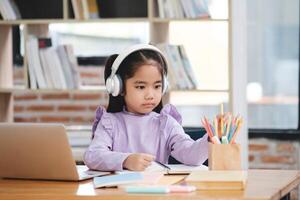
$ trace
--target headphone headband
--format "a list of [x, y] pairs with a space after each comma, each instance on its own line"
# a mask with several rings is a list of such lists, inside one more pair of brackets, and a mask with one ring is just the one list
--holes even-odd
[[140, 50], [152, 50], [157, 52], [161, 54], [164, 61], [167, 66], [167, 61], [164, 55], [161, 50], [156, 47], [152, 45], [146, 44], [137, 44], [132, 46], [131, 46], [124, 51], [119, 54], [115, 60], [112, 65], [112, 70], [110, 76], [111, 77], [115, 75], [119, 67], [125, 58], [132, 53], [137, 51]]
[[[166, 57], [164, 55], [157, 47], [151, 45], [145, 44], [138, 44], [132, 46], [128, 48], [123, 52], [119, 54], [115, 60], [112, 65], [111, 72], [110, 76], [107, 78], [106, 83], [106, 88], [109, 94], [112, 94], [112, 96], [116, 96], [120, 94], [122, 91], [123, 86], [122, 85], [122, 81], [121, 77], [117, 74], [116, 73], [123, 60], [132, 53], [141, 50], [151, 50], [156, 52], [160, 54], [165, 66], [162, 67], [164, 68], [168, 66]], [[163, 94], [164, 94], [168, 87], [167, 76], [165, 69], [163, 73], [163, 86], [162, 90]]]

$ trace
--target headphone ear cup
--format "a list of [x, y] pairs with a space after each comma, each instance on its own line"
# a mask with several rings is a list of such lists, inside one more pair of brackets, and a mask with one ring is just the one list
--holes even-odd
[[163, 75], [163, 85], [162, 94], [164, 95], [166, 92], [168, 88], [168, 80], [166, 75]]
[[122, 80], [118, 74], [115, 74], [112, 79], [113, 85], [113, 87], [112, 96], [116, 97], [117, 96], [120, 94], [121, 94], [122, 90], [123, 83], [122, 85]]
[[110, 77], [108, 77], [106, 81], [106, 82], [105, 86], [106, 84], [106, 89], [109, 94], [113, 93], [112, 92], [112, 87], [113, 89], [112, 82], [112, 78]]

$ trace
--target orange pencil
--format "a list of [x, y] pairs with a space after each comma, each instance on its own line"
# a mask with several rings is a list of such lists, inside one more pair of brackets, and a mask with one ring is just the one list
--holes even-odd
[[205, 123], [204, 119], [201, 119], [202, 124], [206, 131], [208, 135], [211, 139], [212, 142], [212, 139], [213, 135], [212, 134], [208, 128], [206, 122]]
[[212, 136], [214, 136], [214, 132], [212, 130], [210, 126], [210, 124], [207, 118], [205, 117], [204, 116], [204, 120], [206, 123], [208, 128], [211, 133]]
[[218, 136], [222, 135], [222, 116], [220, 115], [217, 116], [218, 131]]

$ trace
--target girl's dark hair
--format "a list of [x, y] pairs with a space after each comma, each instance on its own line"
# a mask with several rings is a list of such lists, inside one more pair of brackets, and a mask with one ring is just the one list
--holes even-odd
[[[167, 74], [167, 66], [163, 59], [161, 54], [155, 51], [151, 50], [139, 50], [132, 53], [125, 58], [120, 65], [116, 73], [121, 77], [122, 81], [123, 90], [125, 90], [125, 81], [130, 78], [133, 77], [138, 68], [143, 65], [149, 64], [153, 65], [157, 65], [158, 68], [161, 73], [162, 77]], [[109, 102], [107, 112], [113, 113], [122, 111], [125, 104], [124, 95], [119, 95], [115, 97], [109, 94]], [[113, 63], [118, 56], [119, 55], [115, 54], [110, 56], [107, 60], [105, 66], [104, 75], [105, 83], [107, 79], [111, 74], [111, 68]], [[161, 100], [158, 105], [153, 111], [160, 113], [163, 106]], [[127, 91], [122, 91], [125, 92]]]

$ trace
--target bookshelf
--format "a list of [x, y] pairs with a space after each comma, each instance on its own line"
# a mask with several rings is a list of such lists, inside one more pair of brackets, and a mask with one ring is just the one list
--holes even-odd
[[[196, 21], [212, 23], [221, 21], [228, 23], [228, 41], [231, 41], [231, 20], [230, 13], [227, 19], [191, 18], [162, 18], [158, 17], [158, 7], [157, 0], [145, 0], [147, 7], [147, 16], [139, 17], [110, 17], [94, 19], [74, 19], [74, 15], [70, 12], [71, 0], [55, 0], [55, 2], [61, 6], [59, 9], [62, 13], [59, 14], [59, 17], [49, 17], [45, 16], [38, 18], [34, 16], [15, 20], [0, 20], [0, 44], [2, 48], [0, 51], [0, 122], [12, 122], [14, 114], [13, 105], [14, 100], [13, 97], [14, 93], [21, 91], [27, 91], [39, 93], [58, 93], [67, 91], [72, 92], [81, 91], [94, 93], [99, 91], [104, 92], [105, 88], [91, 89], [69, 89], [65, 90], [55, 89], [40, 89], [34, 90], [27, 88], [15, 88], [13, 85], [12, 38], [12, 26], [17, 25], [24, 25], [24, 35], [25, 41], [29, 34], [33, 34], [37, 36], [44, 37], [48, 36], [48, 28], [49, 24], [56, 23], [66, 24], [75, 23], [93, 23], [128, 22], [147, 22], [149, 26], [150, 43], [154, 44], [161, 43], [169, 43], [169, 33], [170, 23], [175, 21], [184, 22], [191, 22]], [[229, 82], [229, 86], [228, 90], [201, 90], [193, 89], [192, 92], [227, 92], [229, 97], [229, 111], [232, 106], [230, 98], [231, 98], [231, 85]], [[26, 52], [25, 50], [24, 63], [24, 73], [25, 83], [28, 83], [28, 78], [27, 73], [28, 62], [26, 58]], [[228, 55], [229, 76], [228, 80], [230, 81], [231, 62], [230, 45], [229, 46]], [[15, 0], [17, 5], [25, 3], [20, 0]], [[173, 91], [169, 91], [169, 93], [184, 92], [181, 90], [175, 90]], [[228, 7], [230, 10], [231, 0], [228, 0]], [[30, 2], [25, 1], [27, 5], [31, 2], [37, 2], [34, 0], [30, 0]], [[170, 95], [166, 95], [165, 101], [168, 101]]]

